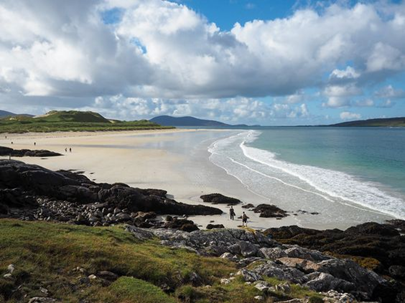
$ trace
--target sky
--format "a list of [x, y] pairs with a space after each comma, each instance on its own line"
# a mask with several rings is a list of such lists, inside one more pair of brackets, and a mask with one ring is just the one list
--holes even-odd
[[36, 0], [34, 6], [30, 0], [0, 0], [0, 110], [39, 115], [51, 110], [93, 110], [109, 118], [126, 120], [147, 119], [160, 115], [189, 116], [218, 120], [224, 122], [269, 125], [303, 125], [326, 124], [362, 119], [405, 116], [405, 1], [383, 0], [379, 1], [243, 0], [179, 0], [175, 1], [149, 0]]

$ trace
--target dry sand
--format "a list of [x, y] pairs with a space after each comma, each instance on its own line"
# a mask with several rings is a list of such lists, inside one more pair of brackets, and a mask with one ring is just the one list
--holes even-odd
[[[208, 159], [208, 151], [201, 152], [200, 164], [211, 173], [211, 182], [199, 183], [191, 180], [183, 168], [189, 165], [187, 157], [172, 152], [165, 148], [149, 148], [144, 146], [152, 143], [156, 146], [165, 141], [178, 140], [182, 136], [172, 136], [182, 132], [200, 132], [205, 130], [182, 130], [163, 130], [120, 132], [77, 132], [14, 134], [9, 134], [0, 138], [0, 145], [11, 147], [15, 149], [44, 149], [61, 153], [63, 157], [51, 157], [46, 159], [27, 157], [15, 159], [33, 164], [37, 164], [52, 170], [65, 169], [72, 169], [83, 172], [88, 178], [97, 182], [105, 182], [109, 183], [122, 182], [134, 187], [147, 188], [159, 188], [167, 190], [177, 201], [196, 204], [204, 204], [198, 197], [202, 194], [218, 192], [238, 198], [247, 203], [259, 204], [269, 202], [246, 189], [240, 182], [213, 164]], [[279, 220], [267, 218], [259, 218], [257, 214], [247, 211], [249, 218], [248, 226], [259, 229], [289, 225], [300, 225], [299, 218], [292, 216]], [[238, 227], [241, 223], [240, 219], [233, 221], [229, 219], [227, 206], [215, 205], [225, 212], [220, 216], [197, 216], [190, 218], [201, 227], [205, 227], [208, 223], [223, 224], [227, 227]], [[236, 205], [235, 210], [237, 217], [241, 215], [243, 210], [240, 205]], [[340, 226], [319, 226], [315, 224], [307, 227], [326, 228]], [[65, 148], [72, 148], [72, 152], [65, 152]]]

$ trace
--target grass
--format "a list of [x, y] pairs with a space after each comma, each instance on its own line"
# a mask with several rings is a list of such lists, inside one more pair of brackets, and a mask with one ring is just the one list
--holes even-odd
[[[120, 226], [110, 227], [92, 227], [44, 222], [30, 222], [7, 219], [0, 219], [0, 302], [20, 302], [35, 296], [44, 296], [40, 288], [46, 288], [52, 297], [64, 302], [123, 302], [127, 303], [172, 302], [223, 302], [242, 303], [257, 302], [253, 297], [263, 294], [251, 285], [246, 285], [240, 276], [227, 285], [220, 284], [220, 278], [226, 278], [238, 271], [234, 262], [218, 258], [202, 257], [194, 253], [183, 249], [174, 249], [161, 245], [158, 240], [138, 241]], [[112, 283], [99, 278], [92, 280], [87, 277], [92, 274], [96, 275], [101, 271], [111, 271], [120, 277]], [[315, 294], [299, 286], [292, 286], [293, 292], [287, 297], [311, 297]], [[194, 272], [202, 279], [202, 285], [193, 285], [189, 278]], [[4, 278], [9, 264], [15, 264], [15, 269], [11, 279]], [[265, 278], [273, 285], [283, 282], [273, 278]], [[167, 294], [162, 288], [171, 290]], [[273, 294], [284, 298], [283, 294]]]
[[[39, 287], [45, 287], [57, 298], [65, 302], [77, 302], [81, 299], [98, 297], [100, 302], [139, 302], [135, 300], [121, 300], [118, 294], [118, 290], [128, 286], [128, 297], [131, 292], [130, 285], [140, 284], [135, 280], [119, 280], [107, 289], [96, 282], [89, 284], [80, 282], [80, 279], [104, 270], [113, 272], [123, 277], [133, 277], [143, 280], [151, 286], [146, 287], [149, 292], [153, 292], [152, 284], [158, 286], [165, 284], [175, 289], [187, 281], [187, 277], [191, 272], [195, 272], [202, 277], [204, 283], [210, 284], [236, 270], [233, 265], [228, 261], [217, 258], [203, 258], [191, 252], [179, 249], [173, 249], [161, 245], [156, 241], [139, 242], [120, 227], [96, 228], [39, 222], [24, 222], [5, 219], [0, 221], [0, 289], [6, 299], [12, 298], [18, 301], [19, 293], [10, 294], [10, 288], [15, 288], [23, 284], [23, 290], [20, 294], [37, 295]], [[9, 264], [14, 264], [16, 268], [13, 282], [3, 278]], [[77, 266], [85, 269], [85, 276], [74, 270]]]
[[173, 128], [169, 127], [161, 126], [153, 122], [147, 120], [131, 121], [108, 120], [97, 113], [92, 112], [70, 111], [50, 111], [47, 116], [39, 117], [36, 118], [24, 116], [8, 117], [0, 119], [0, 133], [15, 133], [38, 132], [74, 131], [118, 131], [139, 130], [162, 129]]

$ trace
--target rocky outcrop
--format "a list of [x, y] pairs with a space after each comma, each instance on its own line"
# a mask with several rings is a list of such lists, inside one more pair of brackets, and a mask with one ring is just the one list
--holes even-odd
[[24, 157], [47, 157], [62, 156], [62, 154], [46, 150], [31, 150], [27, 149], [17, 150], [12, 148], [0, 146], [0, 156]]
[[[219, 209], [202, 205], [188, 205], [166, 197], [166, 191], [154, 189], [146, 189], [132, 188], [125, 184], [116, 184], [96, 183], [91, 181], [85, 176], [76, 174], [70, 171], [63, 171], [55, 172], [36, 165], [30, 165], [19, 161], [9, 160], [0, 160], [0, 215], [33, 220], [52, 220], [89, 225], [107, 225], [119, 223], [130, 223], [137, 226], [150, 227], [155, 226], [173, 228], [179, 228], [190, 231], [197, 228], [191, 221], [181, 223], [171, 224], [155, 220], [156, 215], [170, 214], [175, 215], [215, 215], [223, 212]], [[149, 214], [154, 213], [154, 217]]]
[[256, 213], [260, 213], [259, 217], [272, 218], [282, 218], [288, 216], [286, 211], [283, 210], [274, 205], [265, 204], [261, 204], [257, 206], [252, 210]]
[[373, 269], [378, 273], [391, 276], [397, 279], [401, 279], [398, 269], [405, 264], [405, 248], [404, 233], [405, 221], [399, 220], [394, 220], [387, 224], [367, 223], [352, 227], [344, 231], [336, 229], [320, 231], [311, 229], [307, 229], [294, 226], [268, 229], [265, 233], [271, 234], [275, 239], [287, 244], [296, 244], [305, 247], [322, 251], [334, 253], [333, 255], [350, 257], [359, 263]]
[[235, 205], [241, 203], [241, 201], [237, 199], [230, 197], [228, 197], [218, 193], [212, 193], [214, 194], [203, 195], [199, 197], [205, 202], [207, 202], [215, 204], [227, 204], [228, 206], [233, 205]]
[[[259, 232], [252, 233], [244, 230], [236, 229], [220, 229], [201, 231], [186, 232], [162, 229], [146, 230], [131, 226], [125, 228], [140, 240], [140, 238], [149, 239], [157, 236], [163, 245], [184, 248], [206, 256], [220, 256], [236, 263], [240, 268], [238, 273], [247, 283], [254, 283], [264, 292], [269, 290], [269, 285], [264, 281], [266, 277], [274, 277], [281, 280], [302, 285], [318, 292], [333, 292], [333, 297], [348, 297], [367, 301], [374, 300], [380, 302], [396, 302], [395, 298], [398, 294], [398, 289], [393, 287], [383, 278], [374, 272], [366, 269], [349, 259], [340, 259], [323, 254], [318, 251], [290, 245], [281, 244]], [[232, 279], [224, 279], [223, 284], [231, 283]], [[287, 283], [283, 288], [289, 288]]]
[[336, 229], [322, 231], [302, 228], [295, 226], [268, 229], [264, 232], [271, 235], [277, 240], [286, 244], [295, 244], [304, 247], [325, 252], [341, 258], [349, 258], [359, 264], [373, 270], [377, 273], [392, 278], [391, 282], [381, 287], [379, 284], [374, 291], [376, 297], [384, 297], [386, 302], [401, 302], [402, 299], [395, 299], [400, 297], [405, 299], [405, 273], [403, 264], [405, 264], [405, 243], [404, 239], [405, 227], [405, 221], [401, 220], [392, 220], [384, 224], [380, 224], [371, 222], [352, 227], [344, 231]]

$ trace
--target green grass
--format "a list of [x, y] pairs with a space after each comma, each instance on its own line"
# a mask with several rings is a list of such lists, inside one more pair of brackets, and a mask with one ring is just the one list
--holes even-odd
[[[173, 249], [161, 245], [156, 241], [139, 242], [120, 227], [95, 228], [38, 222], [25, 222], [10, 220], [0, 220], [0, 288], [9, 298], [10, 281], [3, 278], [9, 264], [15, 264], [17, 281], [13, 281], [13, 289], [22, 284], [24, 292], [32, 296], [38, 293], [39, 286], [46, 287], [57, 298], [61, 299], [65, 302], [77, 302], [78, 299], [100, 297], [100, 302], [123, 302], [116, 294], [116, 289], [130, 284], [117, 282], [108, 289], [97, 284], [97, 280], [89, 286], [79, 283], [80, 278], [105, 270], [111, 271], [121, 276], [134, 277], [158, 286], [165, 283], [174, 289], [182, 285], [190, 272], [195, 272], [202, 277], [205, 283], [210, 284], [236, 270], [231, 262], [216, 258], [203, 258], [191, 252], [179, 249]], [[86, 269], [86, 276], [74, 270], [77, 266]], [[112, 293], [116, 299], [109, 301], [103, 300], [103, 294], [108, 297]], [[139, 302], [128, 300], [124, 302]], [[19, 294], [15, 294], [17, 300]]]
[[160, 129], [173, 128], [171, 127], [165, 127], [149, 121], [148, 120], [130, 121], [109, 120], [94, 112], [68, 111], [50, 111], [47, 116], [34, 118], [23, 116], [9, 117], [0, 119], [0, 133], [14, 133], [37, 132], [75, 131], [118, 131], [139, 130]]
[[[123, 302], [127, 303], [150, 302], [218, 302], [243, 303], [256, 302], [253, 297], [262, 293], [251, 285], [246, 285], [240, 276], [227, 285], [220, 285], [220, 279], [229, 277], [230, 273], [237, 273], [236, 264], [220, 258], [203, 257], [183, 249], [174, 249], [161, 245], [158, 240], [138, 241], [120, 226], [110, 227], [92, 227], [44, 222], [29, 222], [0, 218], [0, 301], [15, 302], [25, 301], [24, 297], [43, 296], [40, 290], [41, 287], [48, 289], [52, 297], [65, 302], [77, 302], [84, 300], [91, 302]], [[106, 270], [117, 274], [120, 278], [111, 284], [102, 279], [88, 280], [88, 276]], [[316, 296], [316, 293], [298, 286], [292, 286], [293, 291], [287, 298]], [[192, 285], [189, 279], [192, 273], [197, 273], [202, 281], [202, 285], [197, 287]], [[14, 264], [16, 269], [11, 280], [3, 278], [9, 264]], [[283, 282], [273, 278], [265, 278], [273, 285]], [[172, 291], [167, 294], [160, 289], [164, 285]], [[84, 273], [75, 269], [79, 268], [84, 269]], [[273, 294], [284, 298], [282, 294]], [[265, 302], [272, 302], [270, 298]]]

